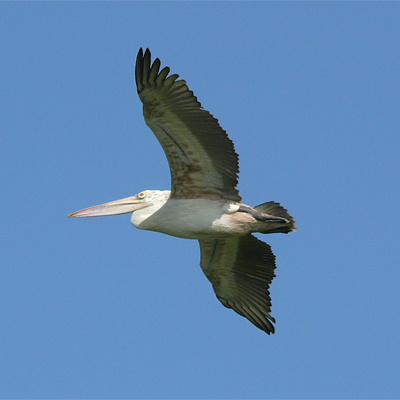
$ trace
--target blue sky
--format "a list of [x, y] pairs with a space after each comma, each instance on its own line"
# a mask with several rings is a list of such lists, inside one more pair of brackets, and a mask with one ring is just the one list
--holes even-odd
[[[400, 74], [400, 2], [252, 2], [246, 3], [60, 2], [0, 3], [0, 162], [1, 194], [0, 310], [1, 398], [400, 398], [399, 200], [400, 196]], [[134, 229], [126, 215], [105, 218], [67, 219], [67, 214], [81, 208], [129, 196], [146, 189], [169, 189], [169, 172], [161, 147], [144, 123], [134, 83], [134, 63], [138, 47], [150, 47], [152, 54], [186, 80], [205, 108], [215, 115], [234, 141], [241, 160], [239, 188], [246, 204], [254, 205], [271, 200], [280, 201], [296, 219], [299, 229], [294, 234], [264, 236], [277, 256], [277, 276], [270, 287], [277, 334], [269, 336], [218, 302], [200, 268], [198, 243]]]

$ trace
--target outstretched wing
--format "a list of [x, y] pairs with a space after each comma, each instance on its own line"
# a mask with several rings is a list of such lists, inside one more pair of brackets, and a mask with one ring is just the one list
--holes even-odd
[[236, 187], [238, 180], [238, 156], [235, 151], [233, 143], [214, 117], [207, 111], [201, 108], [201, 105], [183, 80], [177, 80], [178, 74], [168, 75], [170, 70], [167, 66], [160, 71], [160, 60], [156, 58], [151, 66], [151, 53], [147, 48], [145, 53], [140, 49], [137, 56], [135, 75], [138, 94], [143, 104], [143, 112], [146, 123], [154, 133], [161, 145], [166, 155], [169, 165], [171, 176], [171, 198], [196, 198], [206, 196], [210, 198], [225, 198], [240, 202], [241, 198]]
[[212, 284], [215, 294], [224, 306], [231, 308], [239, 314], [245, 317], [256, 326], [268, 334], [274, 333], [274, 327], [271, 322], [276, 322], [270, 315], [271, 305], [269, 286], [275, 275], [275, 257], [269, 245], [250, 235], [218, 239], [205, 239], [199, 240], [201, 255], [200, 266], [207, 277]]

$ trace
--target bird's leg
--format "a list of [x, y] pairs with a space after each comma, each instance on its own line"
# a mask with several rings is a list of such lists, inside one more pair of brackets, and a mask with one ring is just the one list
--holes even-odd
[[239, 212], [243, 212], [248, 213], [254, 217], [256, 219], [260, 221], [267, 222], [287, 223], [290, 222], [286, 219], [281, 217], [278, 217], [267, 214], [262, 213], [249, 206], [245, 205], [240, 205], [238, 211]]

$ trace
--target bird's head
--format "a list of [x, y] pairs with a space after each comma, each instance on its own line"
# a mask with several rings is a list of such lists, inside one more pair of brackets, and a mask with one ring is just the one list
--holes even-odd
[[133, 196], [91, 207], [69, 214], [68, 217], [92, 217], [114, 215], [130, 213], [147, 208], [152, 208], [151, 212], [156, 212], [153, 208], [158, 209], [166, 202], [169, 196], [169, 191], [159, 191], [147, 190]]

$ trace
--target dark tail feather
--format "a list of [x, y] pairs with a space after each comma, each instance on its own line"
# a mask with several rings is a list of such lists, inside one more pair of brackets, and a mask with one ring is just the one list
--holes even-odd
[[290, 222], [286, 226], [277, 228], [269, 231], [265, 233], [288, 233], [296, 229], [297, 229], [295, 222], [293, 218], [284, 207], [283, 208], [280, 204], [273, 201], [267, 202], [254, 207], [257, 211], [264, 214], [268, 214], [274, 216], [284, 218]]

